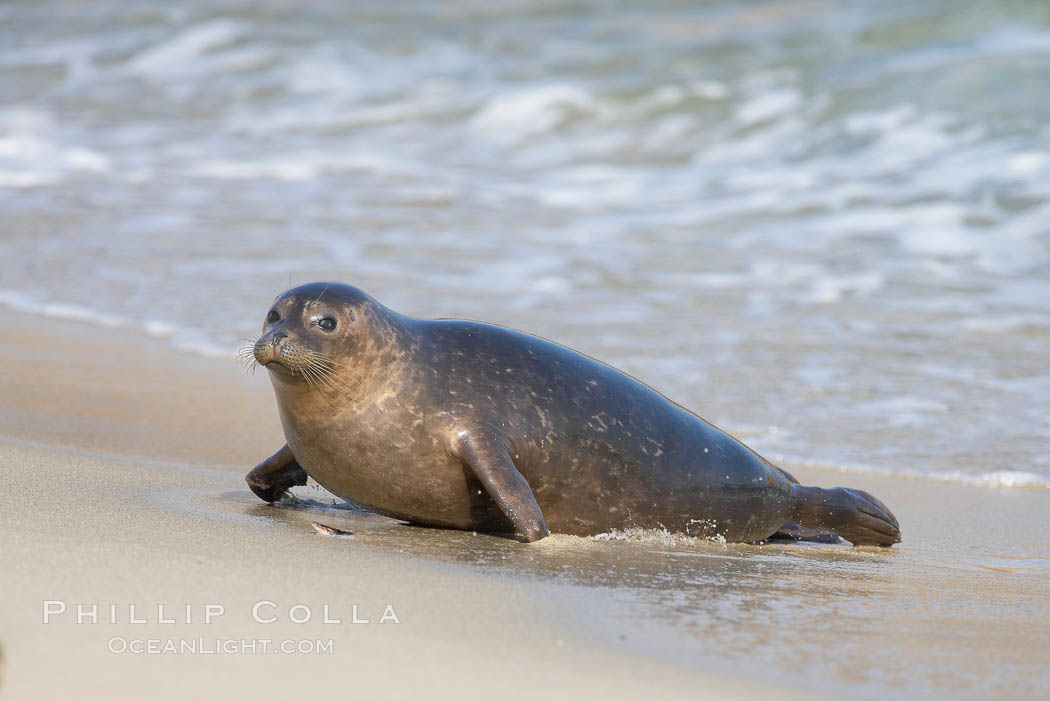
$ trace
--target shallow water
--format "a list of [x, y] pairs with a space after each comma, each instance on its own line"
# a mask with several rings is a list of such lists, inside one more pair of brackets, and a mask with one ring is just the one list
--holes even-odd
[[[353, 538], [333, 538], [332, 558], [365, 550], [421, 558], [493, 577], [527, 579], [539, 607], [564, 625], [567, 635], [553, 644], [584, 640], [678, 663], [850, 698], [1041, 698], [1050, 692], [1044, 663], [1050, 640], [1044, 621], [1050, 605], [1045, 583], [1050, 573], [1050, 543], [1045, 530], [1022, 535], [1004, 518], [1012, 509], [1027, 513], [1045, 506], [1045, 496], [1032, 491], [995, 495], [962, 486], [923, 485], [906, 496], [883, 483], [878, 493], [889, 494], [904, 522], [912, 524], [911, 537], [893, 549], [803, 544], [722, 544], [652, 532], [614, 539], [553, 536], [528, 546], [504, 538], [401, 525], [389, 519], [334, 505], [318, 486], [299, 488], [276, 509], [255, 503], [247, 493], [166, 495], [167, 508], [238, 521], [238, 527], [277, 524], [311, 542], [316, 538], [304, 522], [315, 521], [353, 532]], [[938, 510], [936, 492], [955, 507]]]
[[842, 3], [797, 1], [765, 4], [457, 3], [438, 6], [373, 3], [300, 5], [277, 2], [139, 3], [17, 3], [0, 9], [0, 205], [3, 209], [0, 303], [19, 310], [140, 328], [185, 349], [231, 357], [238, 340], [256, 330], [271, 298], [291, 284], [326, 278], [352, 282], [405, 314], [481, 318], [535, 332], [610, 361], [741, 436], [758, 450], [790, 467], [806, 464], [1002, 487], [1050, 488], [1050, 313], [1050, 17], [1040, 3]]

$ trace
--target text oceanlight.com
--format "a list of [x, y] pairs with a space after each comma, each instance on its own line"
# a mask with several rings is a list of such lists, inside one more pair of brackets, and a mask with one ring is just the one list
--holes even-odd
[[334, 650], [333, 640], [286, 639], [282, 640], [262, 639], [211, 639], [202, 637], [187, 639], [145, 639], [116, 636], [109, 639], [107, 646], [110, 652], [116, 654], [149, 654], [153, 655], [164, 654], [238, 655], [249, 654], [333, 654]]

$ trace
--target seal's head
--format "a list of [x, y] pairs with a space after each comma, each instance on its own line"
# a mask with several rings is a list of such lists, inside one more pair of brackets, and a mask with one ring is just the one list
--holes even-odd
[[277, 297], [266, 316], [262, 334], [251, 347], [255, 361], [284, 381], [301, 381], [311, 385], [323, 385], [333, 374], [346, 375], [346, 360], [369, 334], [378, 304], [359, 289], [339, 283], [310, 283], [292, 289]]

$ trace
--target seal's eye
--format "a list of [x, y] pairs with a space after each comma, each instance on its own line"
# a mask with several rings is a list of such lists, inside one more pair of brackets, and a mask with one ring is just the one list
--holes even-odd
[[334, 330], [337, 326], [335, 319], [329, 317], [325, 317], [320, 319], [316, 322], [319, 327], [325, 331], [329, 332]]
[[270, 310], [266, 318], [267, 323], [271, 324], [275, 323], [280, 320], [280, 315], [274, 310]]

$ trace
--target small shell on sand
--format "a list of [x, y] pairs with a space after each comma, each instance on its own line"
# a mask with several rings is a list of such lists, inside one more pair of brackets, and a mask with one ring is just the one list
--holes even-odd
[[318, 534], [334, 537], [353, 537], [353, 534], [349, 531], [342, 530], [335, 528], [316, 522], [311, 522], [312, 527], [316, 530]]

